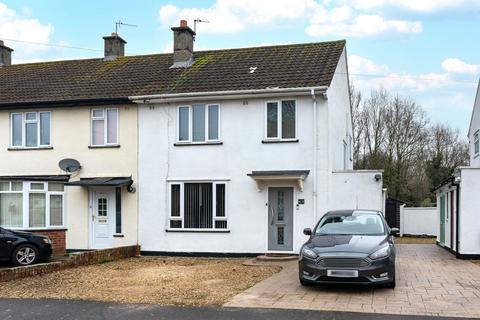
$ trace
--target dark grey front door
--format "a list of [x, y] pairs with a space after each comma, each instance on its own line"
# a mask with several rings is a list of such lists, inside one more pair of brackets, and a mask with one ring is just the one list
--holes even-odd
[[293, 251], [293, 187], [270, 187], [268, 193], [268, 251]]

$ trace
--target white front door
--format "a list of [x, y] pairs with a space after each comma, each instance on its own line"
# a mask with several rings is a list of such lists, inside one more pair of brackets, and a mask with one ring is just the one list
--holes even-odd
[[99, 188], [91, 190], [92, 200], [92, 248], [94, 249], [109, 248], [113, 246], [113, 238], [115, 218], [115, 190], [112, 188]]

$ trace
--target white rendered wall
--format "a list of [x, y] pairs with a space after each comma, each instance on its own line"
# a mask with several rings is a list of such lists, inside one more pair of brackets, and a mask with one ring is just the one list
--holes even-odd
[[480, 174], [480, 168], [461, 168], [460, 206], [459, 229], [459, 250], [461, 254], [480, 254]]
[[403, 210], [402, 220], [401, 223], [402, 233], [408, 235], [419, 235], [438, 236], [438, 218], [439, 220], [437, 209], [436, 207], [404, 207]]
[[475, 156], [474, 149], [474, 135], [480, 128], [480, 81], [477, 90], [476, 98], [475, 100], [471, 120], [469, 134], [468, 136], [470, 149], [470, 166], [480, 168], [480, 154]]

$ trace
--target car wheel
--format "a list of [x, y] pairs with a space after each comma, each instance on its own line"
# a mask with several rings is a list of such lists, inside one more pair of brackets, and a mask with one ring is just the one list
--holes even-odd
[[39, 257], [39, 254], [37, 248], [32, 245], [28, 244], [24, 244], [19, 246], [14, 250], [14, 251], [12, 255], [12, 261], [15, 265], [20, 266], [25, 266], [33, 264], [37, 262]]

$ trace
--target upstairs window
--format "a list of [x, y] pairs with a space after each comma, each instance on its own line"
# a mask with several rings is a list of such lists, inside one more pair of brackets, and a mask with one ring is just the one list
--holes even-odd
[[51, 112], [24, 112], [22, 113], [11, 113], [11, 148], [30, 148], [51, 147]]
[[480, 151], [480, 133], [478, 130], [474, 135], [474, 156], [478, 155]]
[[267, 102], [266, 109], [266, 140], [294, 140], [296, 137], [296, 100], [284, 100], [282, 101], [275, 101]]
[[91, 146], [105, 146], [118, 145], [118, 124], [119, 120], [118, 115], [118, 108], [107, 108], [103, 109], [91, 109]]
[[195, 105], [179, 106], [178, 109], [178, 133], [177, 140], [181, 143], [199, 143], [218, 142], [220, 139], [220, 108], [218, 104], [193, 104]]

